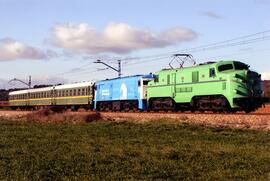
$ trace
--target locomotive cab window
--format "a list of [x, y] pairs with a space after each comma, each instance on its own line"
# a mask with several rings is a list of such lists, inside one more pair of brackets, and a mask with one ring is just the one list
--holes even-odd
[[216, 76], [215, 69], [214, 68], [210, 68], [209, 71], [209, 77], [215, 77]]
[[221, 65], [218, 67], [218, 71], [222, 72], [223, 71], [232, 70], [233, 69], [233, 65], [231, 64], [223, 64], [225, 65]]
[[248, 70], [249, 69], [249, 65], [243, 64], [245, 63], [238, 62], [234, 62], [235, 71], [236, 70]]

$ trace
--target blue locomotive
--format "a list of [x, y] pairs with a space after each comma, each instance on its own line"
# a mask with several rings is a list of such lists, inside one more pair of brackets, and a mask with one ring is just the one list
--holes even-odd
[[126, 110], [124, 111], [131, 110], [143, 110], [147, 109], [147, 86], [148, 82], [154, 79], [154, 74], [149, 74], [147, 75], [138, 75], [125, 77], [99, 81], [95, 83], [95, 90], [94, 109], [101, 111], [111, 110], [115, 111]]

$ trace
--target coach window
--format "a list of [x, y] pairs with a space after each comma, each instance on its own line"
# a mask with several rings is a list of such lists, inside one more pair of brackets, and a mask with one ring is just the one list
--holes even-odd
[[82, 95], [81, 94], [81, 90], [79, 88], [78, 90], [78, 96]]
[[73, 92], [73, 96], [76, 96], [76, 89], [74, 89]]
[[215, 69], [214, 68], [210, 68], [209, 71], [209, 77], [215, 77], [216, 73], [215, 75]]
[[69, 91], [69, 96], [72, 96], [72, 90]]
[[85, 89], [83, 87], [82, 91], [82, 95], [85, 95]]
[[65, 91], [65, 96], [68, 96], [68, 90]]

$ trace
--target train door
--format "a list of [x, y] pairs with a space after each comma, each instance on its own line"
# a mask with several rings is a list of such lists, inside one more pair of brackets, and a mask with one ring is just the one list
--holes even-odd
[[51, 91], [51, 103], [52, 105], [56, 105], [56, 99], [57, 91], [54, 86], [53, 89]]
[[176, 95], [176, 73], [172, 73], [171, 76], [171, 87], [172, 97], [175, 97]]
[[26, 95], [26, 106], [29, 106], [30, 105], [30, 101], [31, 97], [29, 96], [32, 95], [28, 92]]
[[146, 99], [147, 97], [147, 85], [148, 81], [146, 78], [146, 80], [142, 78], [142, 79], [139, 80], [139, 87], [141, 90], [140, 89], [141, 93], [140, 91], [141, 96], [140, 94], [141, 99]]
[[87, 92], [88, 104], [91, 104], [92, 100], [92, 93], [91, 86], [88, 86], [87, 88]]

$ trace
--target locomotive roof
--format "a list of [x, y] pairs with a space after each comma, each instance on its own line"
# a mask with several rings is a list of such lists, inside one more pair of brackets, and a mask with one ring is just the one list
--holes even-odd
[[[220, 60], [222, 61], [212, 62], [208, 62], [202, 63], [192, 66], [180, 68], [170, 69], [164, 69], [160, 71], [157, 72], [169, 71], [176, 70], [181, 70], [192, 69], [202, 67], [207, 67], [211, 66], [211, 67], [221, 64], [231, 63], [235, 62], [239, 62], [240, 61], [228, 60]], [[241, 61], [240, 63], [242, 63]]]
[[77, 88], [81, 87], [90, 86], [94, 84], [91, 82], [82, 82], [80, 83], [67, 84], [56, 86], [55, 87], [56, 90], [62, 89]]
[[119, 77], [114, 78], [110, 79], [101, 80], [96, 82], [97, 83], [105, 81], [115, 80], [119, 79], [123, 79], [135, 77], [151, 78], [153, 78], [154, 75], [151, 73], [149, 74], [143, 75], [141, 74], [128, 76], [122, 77], [119, 78]]
[[25, 90], [13, 91], [9, 93], [9, 95], [13, 95], [24, 94], [28, 93], [28, 89]]
[[48, 87], [42, 88], [31, 89], [27, 89], [23, 90], [10, 92], [9, 95], [16, 95], [30, 93], [46, 91], [51, 91], [54, 87], [57, 90], [73, 88], [83, 87], [86, 86], [90, 86], [94, 84], [91, 82], [82, 82], [80, 83], [76, 83], [61, 85]]

